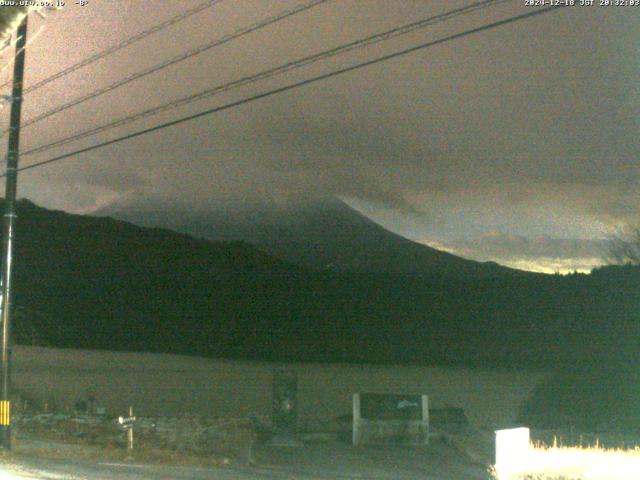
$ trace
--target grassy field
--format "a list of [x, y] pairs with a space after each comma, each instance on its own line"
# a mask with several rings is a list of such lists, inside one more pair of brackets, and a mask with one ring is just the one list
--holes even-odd
[[89, 392], [95, 393], [96, 403], [115, 415], [125, 414], [128, 405], [133, 405], [135, 413], [140, 416], [172, 416], [190, 414], [228, 417], [269, 416], [271, 409], [271, 380], [275, 369], [286, 367], [298, 374], [299, 415], [301, 419], [331, 419], [351, 412], [351, 396], [355, 392], [427, 393], [432, 407], [452, 405], [463, 408], [472, 425], [491, 428], [511, 424], [515, 421], [519, 409], [532, 390], [548, 375], [543, 372], [498, 371], [455, 367], [298, 364], [285, 365], [221, 360], [158, 354], [70, 350], [15, 346], [13, 385], [32, 406], [42, 408], [46, 401], [50, 409], [71, 410], [76, 401], [86, 398]]

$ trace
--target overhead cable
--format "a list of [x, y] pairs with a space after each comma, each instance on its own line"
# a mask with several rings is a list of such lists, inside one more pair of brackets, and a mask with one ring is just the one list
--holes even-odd
[[282, 65], [211, 88], [143, 111], [133, 115], [126, 116], [103, 125], [82, 131], [71, 136], [29, 149], [22, 153], [23, 156], [39, 153], [77, 140], [132, 123], [139, 120], [171, 110], [247, 85], [341, 54], [410, 33], [437, 23], [446, 21], [458, 16], [468, 14], [508, 0], [482, 0], [457, 9], [452, 10], [376, 34], [355, 41], [286, 63]]
[[[261, 99], [269, 97], [342, 74], [386, 61], [418, 51], [498, 27], [553, 11], [560, 10], [563, 6], [551, 6], [533, 10], [526, 13], [514, 16], [428, 42], [337, 70], [316, 76], [223, 105], [135, 132], [38, 162], [19, 168], [18, 171], [23, 171], [58, 162], [71, 157], [111, 145], [196, 119], [243, 105]], [[0, 177], [5, 177], [3, 173]]]
[[[192, 8], [185, 11], [154, 26], [90, 56], [44, 79], [25, 89], [24, 94], [32, 92], [56, 80], [91, 64], [129, 46], [151, 35], [161, 31], [202, 11], [225, 0], [209, 0], [199, 4]], [[11, 82], [5, 82], [0, 88], [7, 86]]]
[[166, 68], [188, 59], [214, 48], [222, 45], [261, 29], [287, 18], [310, 9], [329, 0], [311, 0], [313, 1], [283, 11], [277, 15], [271, 16], [248, 27], [240, 29], [233, 33], [214, 40], [207, 43], [191, 49], [151, 67], [118, 80], [111, 84], [79, 97], [59, 106], [53, 108], [24, 122], [21, 127], [26, 128], [51, 116], [110, 92], [129, 83], [162, 70]]

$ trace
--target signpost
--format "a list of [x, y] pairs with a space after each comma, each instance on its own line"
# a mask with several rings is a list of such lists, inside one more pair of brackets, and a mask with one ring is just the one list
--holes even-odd
[[356, 393], [353, 397], [353, 442], [355, 446], [365, 443], [396, 443], [412, 445], [428, 445], [429, 421], [428, 399], [427, 395], [401, 394]]
[[118, 423], [122, 426], [123, 429], [127, 430], [127, 450], [132, 451], [134, 447], [134, 440], [133, 429], [136, 418], [133, 414], [133, 408], [131, 405], [129, 408], [129, 416], [127, 417], [120, 416], [118, 419]]

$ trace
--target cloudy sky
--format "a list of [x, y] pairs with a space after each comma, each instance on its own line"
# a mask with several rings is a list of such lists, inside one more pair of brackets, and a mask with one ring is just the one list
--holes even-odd
[[[640, 7], [572, 6], [433, 47], [22, 173], [18, 194], [46, 207], [87, 214], [113, 207], [190, 212], [250, 205], [255, 202], [330, 195], [338, 196], [384, 226], [414, 240], [472, 258], [545, 271], [587, 270], [599, 263], [604, 238], [639, 215]], [[58, 113], [23, 130], [21, 147], [24, 151], [137, 112], [364, 37], [473, 3], [469, 0], [329, 0], [310, 9]], [[178, 23], [26, 95], [23, 110], [24, 121], [194, 48], [299, 5], [305, 0], [224, 0]], [[199, 0], [91, 0], [83, 7], [70, 0], [65, 7], [45, 17], [31, 16], [25, 85], [30, 85], [203, 2]], [[141, 120], [45, 152], [20, 158], [23, 166], [157, 124], [532, 10], [524, 0], [501, 1], [469, 14]], [[3, 51], [0, 84], [10, 79], [12, 52]], [[1, 124], [6, 128], [9, 110], [5, 107]]]

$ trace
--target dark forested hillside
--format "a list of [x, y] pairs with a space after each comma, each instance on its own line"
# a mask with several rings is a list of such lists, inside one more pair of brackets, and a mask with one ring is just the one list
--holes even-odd
[[16, 335], [21, 342], [34, 342], [66, 347], [171, 352], [196, 355], [285, 360], [462, 363], [489, 365], [553, 365], [588, 358], [637, 359], [640, 334], [640, 270], [630, 267], [606, 267], [590, 275], [557, 276], [500, 274], [457, 277], [403, 275], [390, 273], [311, 270], [282, 261], [243, 242], [209, 242], [166, 230], [141, 228], [125, 222], [49, 211], [22, 200], [19, 204], [15, 267]]

